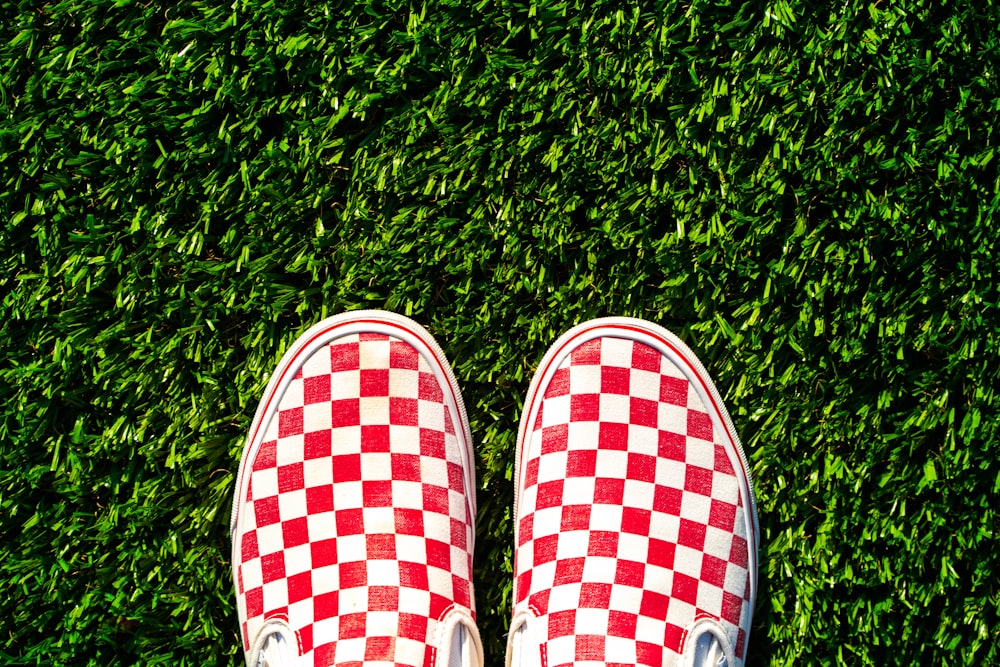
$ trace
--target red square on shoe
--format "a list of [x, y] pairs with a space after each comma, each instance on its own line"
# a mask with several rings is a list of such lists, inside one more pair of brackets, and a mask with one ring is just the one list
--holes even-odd
[[629, 395], [630, 375], [630, 370], [626, 368], [607, 366], [601, 367], [601, 382], [600, 389], [602, 393], [613, 394]]
[[331, 402], [332, 427], [337, 428], [360, 425], [360, 399], [339, 399]]
[[600, 421], [600, 394], [596, 393], [589, 394], [570, 394], [570, 422], [593, 422]]
[[560, 529], [562, 532], [566, 532], [576, 530], [586, 530], [589, 528], [591, 507], [588, 505], [564, 505], [562, 508], [562, 515]]
[[509, 664], [677, 666], [708, 633], [731, 667], [743, 665], [756, 590], [757, 520], [748, 464], [718, 391], [692, 352], [670, 332], [642, 320], [610, 318], [584, 323], [563, 335], [542, 359], [526, 398], [517, 442], [515, 492], [515, 602], [508, 647]]
[[427, 590], [429, 586], [428, 570], [425, 564], [402, 561], [399, 563], [400, 573], [400, 586], [420, 590]]
[[288, 576], [288, 598], [290, 604], [302, 601], [312, 597], [312, 576], [310, 571]]
[[306, 517], [298, 517], [282, 523], [283, 547], [287, 549], [305, 544], [307, 544], [309, 540], [308, 523]]
[[482, 652], [474, 618], [471, 563], [476, 506], [472, 445], [463, 403], [448, 362], [430, 334], [407, 318], [374, 310], [331, 317], [305, 332], [290, 348], [274, 372], [253, 423], [241, 461], [231, 520], [234, 584], [246, 662], [254, 667], [278, 634], [302, 664], [429, 667], [437, 659], [447, 663], [455, 632], [463, 632], [469, 667], [482, 665]]
[[[629, 436], [629, 425], [626, 423], [602, 422], [599, 425], [599, 438], [601, 449], [627, 451]], [[591, 450], [574, 450], [572, 453], [576, 455], [591, 455], [596, 459], [596, 452]]]
[[282, 438], [297, 434], [303, 433], [303, 412], [301, 407], [293, 407], [279, 412], [278, 417], [279, 424], [277, 437]]
[[305, 484], [304, 479], [304, 465], [300, 462], [283, 466], [279, 466], [277, 470], [278, 476], [278, 489], [279, 493], [286, 493], [304, 488]]
[[303, 378], [303, 395], [305, 404], [325, 403], [331, 401], [331, 380], [330, 375], [325, 374], [320, 376]]
[[375, 368], [373, 369], [361, 369], [359, 378], [360, 384], [360, 397], [389, 397], [389, 368]]
[[330, 457], [332, 450], [330, 429], [321, 431], [309, 432], [304, 433], [304, 460]]
[[277, 496], [268, 496], [252, 502], [256, 521], [256, 528], [262, 528], [280, 522], [281, 516], [279, 510]]

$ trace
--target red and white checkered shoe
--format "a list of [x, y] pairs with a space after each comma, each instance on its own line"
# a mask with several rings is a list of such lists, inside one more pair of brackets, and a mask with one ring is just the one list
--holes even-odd
[[303, 333], [281, 360], [259, 405], [241, 461], [231, 521], [234, 578], [243, 645], [249, 667], [297, 665], [372, 667], [482, 666], [482, 650], [475, 622], [472, 577], [475, 505], [474, 465], [467, 416], [453, 373], [440, 348], [423, 328], [403, 316], [377, 311], [360, 311], [329, 318]]
[[514, 610], [507, 652], [507, 666], [704, 665], [743, 665], [756, 592], [758, 526], [748, 464], [718, 392], [694, 354], [668, 330], [638, 319], [609, 318], [584, 323], [562, 336], [547, 353], [534, 377], [524, 406], [517, 445]]

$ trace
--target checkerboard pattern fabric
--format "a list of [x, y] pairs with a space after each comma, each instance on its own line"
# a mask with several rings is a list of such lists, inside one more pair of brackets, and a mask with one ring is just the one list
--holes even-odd
[[672, 361], [652, 347], [636, 340], [607, 336], [585, 341], [568, 353], [547, 382], [525, 404], [539, 403], [537, 417], [521, 436], [515, 564], [515, 615], [526, 610], [540, 626], [541, 664], [549, 666], [622, 664], [657, 666], [678, 664], [687, 629], [698, 619], [713, 618], [724, 629], [740, 662], [744, 657], [752, 602], [747, 507], [751, 500], [743, 497], [737, 475], [745, 475], [740, 462], [731, 456], [695, 388]]
[[464, 452], [440, 385], [426, 359], [409, 343], [382, 333], [356, 333], [332, 340], [312, 354], [285, 388], [247, 473], [251, 475], [234, 530], [235, 577], [244, 651], [248, 651], [266, 621], [278, 618], [294, 631], [298, 653], [316, 666], [413, 667], [433, 664], [437, 627], [449, 611], [461, 607], [473, 618], [472, 561], [474, 514], [464, 461], [472, 461], [469, 452]]

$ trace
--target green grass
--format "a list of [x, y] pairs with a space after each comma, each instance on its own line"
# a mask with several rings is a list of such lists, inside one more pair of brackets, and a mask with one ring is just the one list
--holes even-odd
[[998, 408], [1000, 329], [997, 252], [1000, 8], [989, 2], [927, 0], [615, 3], [605, 0], [347, 2], [54, 0], [0, 4], [0, 455], [0, 663], [16, 665], [231, 665], [241, 661], [229, 567], [228, 510], [242, 441], [272, 366], [300, 332], [326, 315], [359, 307], [386, 308], [412, 316], [431, 329], [453, 362], [469, 409], [478, 455], [477, 600], [488, 665], [501, 665], [510, 606], [512, 457], [521, 398], [542, 352], [565, 328], [596, 315], [642, 316], [671, 328], [695, 349], [715, 377], [753, 460], [762, 526], [761, 589], [750, 646], [750, 665], [996, 664], [1000, 603]]

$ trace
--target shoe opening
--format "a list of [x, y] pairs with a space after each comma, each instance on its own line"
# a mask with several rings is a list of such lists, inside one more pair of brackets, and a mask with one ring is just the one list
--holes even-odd
[[684, 645], [682, 664], [686, 667], [741, 667], [737, 662], [731, 641], [719, 623], [710, 619], [702, 619], [697, 621], [689, 628]]

